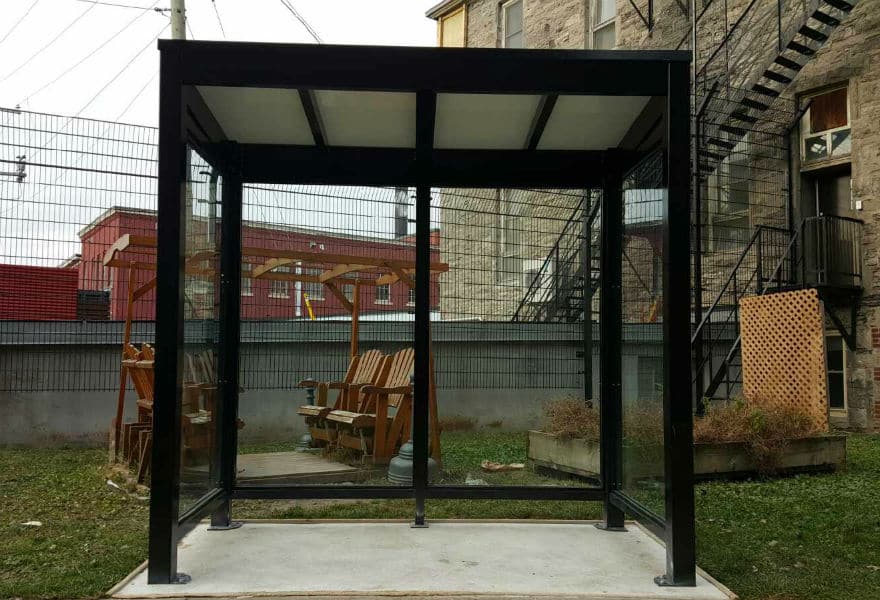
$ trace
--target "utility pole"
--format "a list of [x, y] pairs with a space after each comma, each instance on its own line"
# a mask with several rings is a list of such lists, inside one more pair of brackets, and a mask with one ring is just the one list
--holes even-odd
[[185, 14], [185, 0], [171, 0], [170, 4], [171, 8], [171, 35], [172, 39], [186, 39]]

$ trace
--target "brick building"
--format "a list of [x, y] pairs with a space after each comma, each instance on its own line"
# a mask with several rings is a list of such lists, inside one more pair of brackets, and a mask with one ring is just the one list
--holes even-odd
[[0, 264], [0, 320], [73, 320], [77, 318], [77, 289], [78, 273], [77, 268]]
[[[880, 203], [880, 20], [879, 0], [733, 0], [728, 2], [661, 0], [634, 2], [619, 0], [445, 0], [426, 13], [437, 22], [439, 46], [582, 49], [690, 49], [695, 41], [694, 104], [695, 168], [694, 196], [697, 276], [695, 322], [712, 319], [711, 309], [736, 315], [740, 295], [717, 302], [727, 290], [722, 283], [734, 275], [745, 277], [783, 259], [794, 265], [789, 283], [819, 288], [826, 309], [828, 385], [832, 422], [852, 428], [869, 428], [880, 420], [880, 277]], [[457, 242], [442, 249], [453, 274], [457, 267], [491, 269], [514, 263], [502, 235], [480, 237], [484, 229], [453, 218], [463, 208], [460, 200], [444, 195], [444, 234]], [[529, 229], [531, 238], [517, 237], [520, 264], [540, 263], [552, 250], [574, 208], [564, 203], [557, 208], [558, 226], [550, 226], [547, 214], [517, 213], [516, 219], [549, 224], [540, 235]], [[630, 237], [633, 269], [623, 277], [637, 277], [644, 283], [640, 306], [629, 314], [633, 320], [651, 312], [652, 269], [658, 249], [649, 235]], [[740, 393], [741, 371], [733, 362], [709, 360], [705, 382], [695, 379], [698, 394], [717, 398]], [[492, 310], [499, 316], [510, 316], [527, 296], [526, 284], [502, 285], [499, 278], [482, 295], [511, 299]], [[482, 216], [504, 229], [504, 191], [484, 192]], [[779, 236], [772, 258], [755, 259], [751, 239], [773, 229]], [[736, 356], [735, 339], [700, 352]], [[541, 210], [551, 213], [555, 210], [546, 202]], [[450, 307], [443, 287], [441, 302]]]
[[[156, 211], [116, 207], [109, 209], [79, 232], [82, 245], [78, 285], [81, 290], [100, 290], [109, 292], [110, 320], [125, 319], [129, 284], [125, 269], [103, 267], [103, 260], [108, 248], [124, 234], [156, 236]], [[416, 255], [413, 236], [389, 239], [323, 232], [319, 230], [247, 222], [243, 227], [242, 240], [244, 246], [268, 249], [279, 249], [360, 256], [404, 258]], [[244, 276], [241, 285], [243, 319], [282, 319], [309, 318], [303, 295], [308, 294], [316, 318], [348, 317], [349, 313], [337, 298], [326, 292], [321, 284], [251, 278]], [[405, 283], [399, 282], [385, 286], [361, 286], [360, 305], [362, 315], [386, 315], [390, 317], [411, 311], [413, 299]], [[155, 292], [150, 292], [134, 305], [133, 320], [153, 320], [155, 312]], [[135, 286], [143, 285], [153, 277], [150, 271], [135, 271], [134, 277]], [[432, 306], [436, 306], [439, 298], [438, 283], [435, 277], [432, 287]], [[439, 241], [439, 231], [434, 231], [432, 241], [436, 248]], [[344, 286], [343, 291], [349, 297], [353, 292], [353, 286]], [[247, 272], [257, 265], [245, 263], [242, 271]], [[440, 260], [435, 250], [431, 260]], [[291, 265], [293, 272], [300, 272], [299, 267]]]

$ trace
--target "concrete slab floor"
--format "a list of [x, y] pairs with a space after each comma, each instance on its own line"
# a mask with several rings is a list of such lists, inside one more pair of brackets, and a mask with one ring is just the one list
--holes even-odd
[[147, 585], [145, 569], [135, 574], [111, 593], [115, 598], [158, 598], [262, 596], [358, 597], [417, 596], [422, 599], [448, 597], [571, 598], [697, 600], [725, 600], [731, 597], [726, 590], [700, 575], [696, 588], [657, 587], [652, 578], [664, 571], [665, 553], [661, 544], [635, 524], [629, 524], [627, 533], [601, 531], [588, 522], [501, 522], [433, 521], [427, 529], [414, 529], [402, 522], [312, 522], [247, 522], [238, 530], [208, 532], [206, 523], [197, 527], [179, 544], [178, 569], [193, 578], [184, 585]]

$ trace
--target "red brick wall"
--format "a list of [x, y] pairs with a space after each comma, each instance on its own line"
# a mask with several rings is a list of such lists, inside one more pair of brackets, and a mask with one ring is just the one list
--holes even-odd
[[77, 270], [61, 268], [0, 264], [0, 320], [76, 320], [77, 288]]

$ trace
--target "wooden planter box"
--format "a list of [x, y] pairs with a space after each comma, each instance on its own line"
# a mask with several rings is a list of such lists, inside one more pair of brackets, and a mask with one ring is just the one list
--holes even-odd
[[[553, 435], [533, 430], [529, 431], [527, 454], [530, 461], [536, 466], [585, 477], [597, 478], [600, 470], [599, 443], [578, 439], [561, 440]], [[791, 440], [779, 458], [775, 469], [781, 473], [821, 471], [835, 470], [846, 464], [846, 436], [826, 435]], [[729, 443], [701, 443], [695, 445], [694, 470], [697, 478], [736, 477], [754, 473], [758, 470], [744, 443], [733, 442]]]

